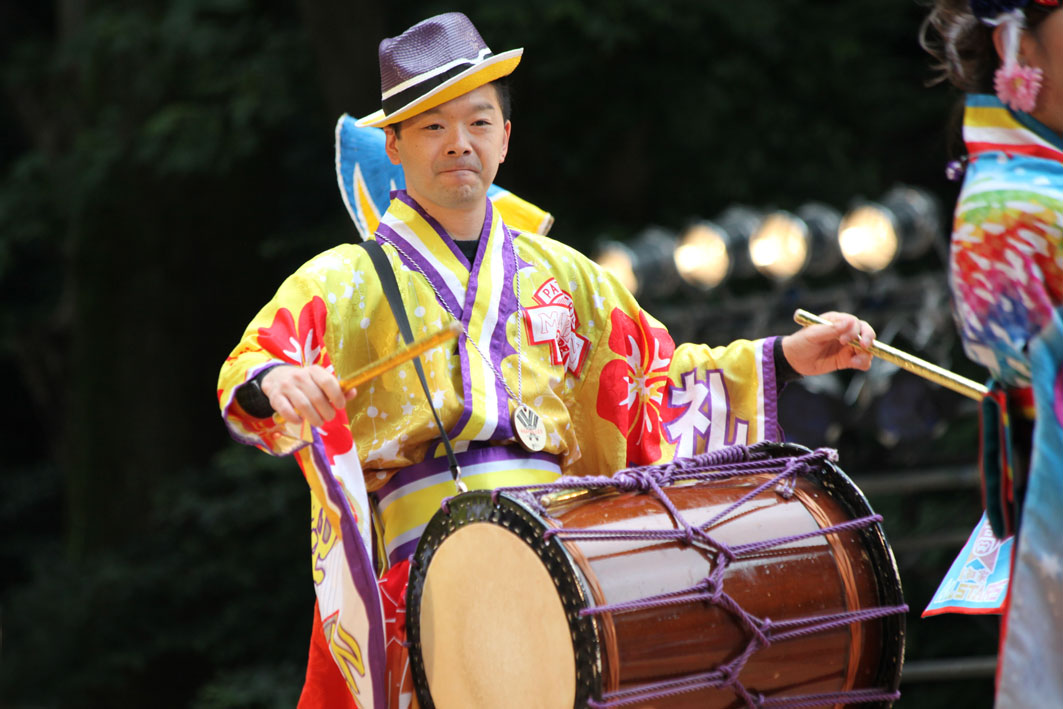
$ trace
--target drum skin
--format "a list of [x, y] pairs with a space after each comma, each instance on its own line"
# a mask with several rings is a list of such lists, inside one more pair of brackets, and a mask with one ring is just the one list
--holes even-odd
[[[500, 525], [532, 547], [553, 580], [573, 637], [577, 708], [611, 691], [712, 671], [743, 653], [752, 637], [730, 610], [701, 600], [671, 606], [581, 615], [584, 608], [627, 602], [689, 588], [704, 579], [720, 558], [717, 551], [675, 542], [565, 540], [563, 535], [542, 539], [547, 528], [644, 530], [673, 529], [676, 525], [662, 503], [649, 494], [613, 492], [550, 507], [545, 516], [511, 496], [478, 492], [459, 496], [429, 524], [416, 554], [407, 600], [411, 666], [422, 708], [435, 707], [421, 652], [420, 605], [433, 554], [456, 530], [471, 524]], [[821, 534], [738, 557], [726, 564], [722, 587], [744, 612], [775, 622], [903, 604], [897, 567], [879, 524], [855, 530]], [[903, 658], [904, 615], [894, 615], [780, 641], [754, 651], [737, 678], [750, 693], [781, 697], [874, 688], [897, 690]], [[825, 462], [821, 470], [797, 477], [791, 495], [768, 490], [743, 503], [708, 530], [714, 540], [729, 546], [800, 535], [873, 514], [862, 494], [837, 466]], [[670, 500], [690, 524], [701, 525], [772, 477], [762, 472], [710, 483], [678, 484], [665, 489]], [[705, 688], [633, 705], [663, 709], [690, 707], [741, 707], [747, 704], [732, 688]], [[778, 456], [808, 452], [796, 446], [776, 446]], [[446, 651], [446, 639], [436, 637], [430, 645], [434, 652]], [[473, 541], [452, 552], [476, 554]]]

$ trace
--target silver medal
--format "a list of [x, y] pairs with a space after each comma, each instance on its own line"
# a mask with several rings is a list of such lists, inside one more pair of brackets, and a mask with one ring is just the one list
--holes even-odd
[[526, 404], [521, 404], [515, 410], [513, 416], [514, 429], [518, 439], [524, 448], [532, 452], [537, 452], [544, 449], [546, 438], [545, 425], [540, 416]]

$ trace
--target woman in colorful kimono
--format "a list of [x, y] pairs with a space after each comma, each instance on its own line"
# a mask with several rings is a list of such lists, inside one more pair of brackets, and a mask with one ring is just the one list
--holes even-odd
[[983, 466], [988, 516], [998, 537], [1018, 534], [1009, 601], [1001, 638], [1002, 650], [998, 671], [997, 707], [1063, 706], [1063, 365], [1063, 99], [1063, 12], [1060, 0], [938, 0], [925, 25], [924, 46], [936, 57], [943, 77], [966, 94], [963, 130], [966, 155], [948, 168], [952, 178], [966, 172], [955, 212], [950, 271], [956, 318], [968, 357], [986, 367], [993, 380], [992, 393], [983, 406]]

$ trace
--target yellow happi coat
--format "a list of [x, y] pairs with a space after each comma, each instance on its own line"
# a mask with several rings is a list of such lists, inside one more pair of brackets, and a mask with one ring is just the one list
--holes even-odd
[[[514, 442], [511, 416], [520, 399], [543, 418], [546, 429], [545, 454], [517, 462], [512, 474], [503, 469], [468, 479], [470, 488], [550, 481], [558, 475], [604, 475], [629, 466], [661, 462], [737, 443], [777, 440], [773, 340], [737, 341], [721, 348], [689, 343], [676, 348], [666, 330], [610, 275], [580, 253], [550, 238], [510, 230], [490, 201], [476, 259], [470, 265], [448, 236], [404, 191], [397, 191], [375, 234], [391, 263], [415, 338], [437, 331], [454, 318], [461, 320], [465, 335], [422, 356], [432, 401], [458, 452]], [[234, 437], [275, 454], [295, 453], [313, 492], [314, 575], [326, 636], [355, 696], [366, 706], [374, 706], [382, 680], [375, 672], [372, 648], [377, 647], [379, 614], [372, 604], [368, 492], [385, 489], [396, 472], [442, 454], [437, 426], [412, 364], [403, 364], [364, 386], [341, 414], [309, 436], [274, 420], [249, 417], [234, 401], [234, 390], [264, 368], [281, 363], [326, 366], [342, 378], [403, 346], [397, 326], [367, 253], [358, 245], [340, 245], [311, 259], [283, 283], [272, 300], [257, 314], [221, 370], [218, 394], [225, 419]], [[390, 551], [417, 534], [444, 496], [454, 494], [453, 484], [442, 483], [390, 519], [384, 509], [384, 539]]]

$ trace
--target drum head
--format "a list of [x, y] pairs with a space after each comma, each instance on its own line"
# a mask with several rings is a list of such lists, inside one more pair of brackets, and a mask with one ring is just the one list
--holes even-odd
[[490, 708], [567, 709], [585, 705], [593, 692], [600, 691], [602, 658], [597, 643], [597, 618], [579, 616], [589, 603], [585, 577], [563, 546], [556, 538], [542, 539], [548, 525], [524, 504], [503, 495], [494, 501], [490, 492], [473, 491], [451, 499], [448, 512], [436, 513], [419, 541], [407, 592], [407, 628], [413, 681], [422, 709], [467, 709]]
[[420, 609], [421, 648], [426, 679], [437, 708], [510, 707], [565, 709], [575, 706], [575, 660], [567, 619], [555, 586], [540, 559], [522, 539], [504, 528], [485, 523], [475, 523], [458, 530], [439, 547], [426, 574]]

